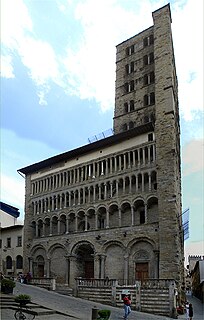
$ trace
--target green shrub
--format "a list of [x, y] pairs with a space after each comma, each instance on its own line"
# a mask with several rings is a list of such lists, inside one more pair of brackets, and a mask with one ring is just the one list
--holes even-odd
[[29, 295], [25, 294], [21, 294], [15, 297], [15, 301], [25, 300], [29, 300], [30, 302], [31, 298]]
[[110, 316], [111, 312], [110, 310], [99, 310], [98, 313], [98, 319], [101, 320], [108, 320]]
[[16, 285], [14, 281], [10, 279], [4, 278], [1, 280], [1, 287], [14, 288]]

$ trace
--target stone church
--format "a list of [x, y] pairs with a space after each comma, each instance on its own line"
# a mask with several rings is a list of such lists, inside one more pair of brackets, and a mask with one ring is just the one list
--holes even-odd
[[178, 88], [171, 29], [171, 18], [170, 5], [168, 4], [152, 13], [153, 25], [116, 46], [116, 66], [115, 105], [113, 123], [113, 135], [17, 170], [25, 176], [25, 216], [24, 239], [24, 271], [31, 271], [34, 277], [55, 277], [58, 284], [64, 284], [71, 288], [75, 287], [75, 278], [93, 279], [117, 279], [118, 283], [134, 284], [135, 280], [156, 279], [174, 279], [180, 288], [183, 280], [183, 238], [181, 206], [180, 134], [178, 98]]

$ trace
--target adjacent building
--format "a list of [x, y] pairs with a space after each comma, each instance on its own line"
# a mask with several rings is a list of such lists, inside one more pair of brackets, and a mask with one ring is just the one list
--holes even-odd
[[25, 272], [31, 271], [34, 277], [55, 277], [58, 283], [63, 283], [74, 289], [76, 277], [102, 279], [117, 279], [119, 283], [133, 284], [136, 280], [155, 279], [175, 279], [179, 292], [184, 279], [183, 238], [181, 202], [180, 139], [178, 96], [178, 88], [171, 29], [171, 13], [169, 4], [152, 13], [153, 19], [152, 26], [118, 45], [116, 55], [115, 109], [113, 123], [114, 135], [28, 166], [19, 170], [26, 178], [24, 245]]
[[0, 241], [0, 271], [6, 276], [12, 276], [16, 277], [18, 274], [23, 272], [23, 225], [18, 222], [18, 218], [20, 214], [19, 209], [3, 202], [0, 202], [0, 236], [1, 234]]

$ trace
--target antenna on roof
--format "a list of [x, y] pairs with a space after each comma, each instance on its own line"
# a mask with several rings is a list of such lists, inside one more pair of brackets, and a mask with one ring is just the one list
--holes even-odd
[[101, 140], [113, 135], [113, 129], [111, 128], [107, 130], [100, 133], [89, 138], [88, 137], [88, 142], [91, 143]]

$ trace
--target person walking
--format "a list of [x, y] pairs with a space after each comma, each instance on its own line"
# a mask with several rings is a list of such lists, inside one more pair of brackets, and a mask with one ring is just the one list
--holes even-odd
[[189, 302], [187, 301], [185, 306], [186, 310], [186, 320], [189, 320]]
[[125, 312], [124, 317], [124, 319], [127, 320], [128, 318], [128, 316], [131, 312], [131, 301], [127, 294], [126, 293], [123, 299], [124, 305], [124, 314]]
[[192, 320], [193, 318], [193, 307], [191, 303], [189, 305], [189, 319]]

